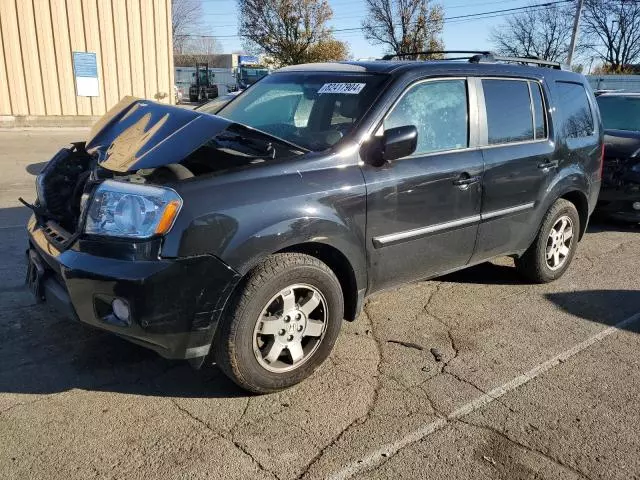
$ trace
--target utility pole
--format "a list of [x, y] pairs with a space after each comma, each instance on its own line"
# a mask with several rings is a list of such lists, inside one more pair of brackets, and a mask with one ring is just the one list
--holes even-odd
[[567, 61], [567, 65], [571, 66], [576, 44], [579, 29], [579, 25], [581, 13], [583, 5], [583, 0], [578, 0], [577, 5], [574, 21], [572, 35], [570, 43]]

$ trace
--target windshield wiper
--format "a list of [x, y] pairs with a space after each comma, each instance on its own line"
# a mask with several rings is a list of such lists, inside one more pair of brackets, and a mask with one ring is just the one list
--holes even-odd
[[271, 142], [253, 139], [237, 134], [230, 133], [222, 133], [213, 138], [218, 144], [220, 141], [236, 143], [245, 146], [249, 147], [258, 153], [264, 153], [259, 158], [267, 157], [274, 159], [276, 155], [276, 150]]
[[235, 123], [230, 129], [233, 128], [235, 129], [249, 132], [255, 135], [263, 136], [274, 140], [275, 142], [280, 143], [297, 152], [301, 154], [303, 153], [311, 151], [307, 148], [285, 139], [257, 128], [251, 127], [247, 125], [239, 123]]

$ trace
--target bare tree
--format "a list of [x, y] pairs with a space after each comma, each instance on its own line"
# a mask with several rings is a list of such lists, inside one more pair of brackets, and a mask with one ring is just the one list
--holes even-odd
[[552, 61], [566, 61], [572, 33], [574, 6], [549, 5], [542, 8], [536, 6], [532, 2], [527, 9], [509, 16], [502, 25], [494, 28], [490, 34], [490, 40], [498, 52], [503, 55], [525, 57], [536, 57]]
[[588, 45], [593, 51], [596, 57], [604, 61], [606, 70], [614, 72], [621, 72], [640, 59], [640, 3], [632, 0], [585, 0], [584, 6], [583, 27], [584, 32], [588, 39]]
[[196, 34], [200, 33], [202, 25], [202, 4], [201, 0], [172, 0], [172, 31], [174, 52], [180, 54], [185, 53], [184, 49], [190, 39], [190, 35]]
[[441, 37], [444, 21], [444, 13], [441, 6], [432, 4], [430, 0], [365, 0], [368, 10], [368, 14], [362, 24], [365, 36], [371, 43], [384, 45], [391, 53], [399, 55], [420, 51], [433, 50], [440, 50], [444, 49]]
[[[326, 49], [319, 48], [319, 44], [330, 42], [332, 51], [336, 52], [335, 41], [327, 24], [334, 13], [326, 0], [239, 0], [240, 19], [239, 34], [245, 38], [247, 50], [265, 52], [276, 65], [284, 65], [318, 61], [317, 52], [323, 53], [322, 57], [326, 56]], [[346, 45], [343, 51], [347, 52]]]
[[199, 36], [191, 37], [185, 43], [183, 49], [183, 54], [188, 55], [195, 62], [209, 62], [213, 55], [220, 53], [222, 49], [218, 41], [211, 37]]

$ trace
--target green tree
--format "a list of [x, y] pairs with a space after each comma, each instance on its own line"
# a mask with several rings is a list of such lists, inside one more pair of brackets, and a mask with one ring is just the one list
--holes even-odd
[[346, 45], [332, 37], [331, 29], [326, 25], [333, 15], [333, 11], [326, 0], [238, 0], [240, 17], [239, 34], [245, 38], [246, 47], [249, 51], [265, 53], [276, 66], [332, 60], [345, 60], [348, 51]]

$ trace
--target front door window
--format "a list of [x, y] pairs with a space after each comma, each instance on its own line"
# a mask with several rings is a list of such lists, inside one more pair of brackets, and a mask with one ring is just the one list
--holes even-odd
[[453, 80], [432, 81], [418, 83], [408, 89], [386, 118], [384, 122], [384, 130], [407, 125], [415, 125], [418, 131], [418, 145], [414, 155], [426, 154], [433, 152], [461, 149], [468, 147], [468, 107], [466, 81], [461, 79], [451, 79]]

